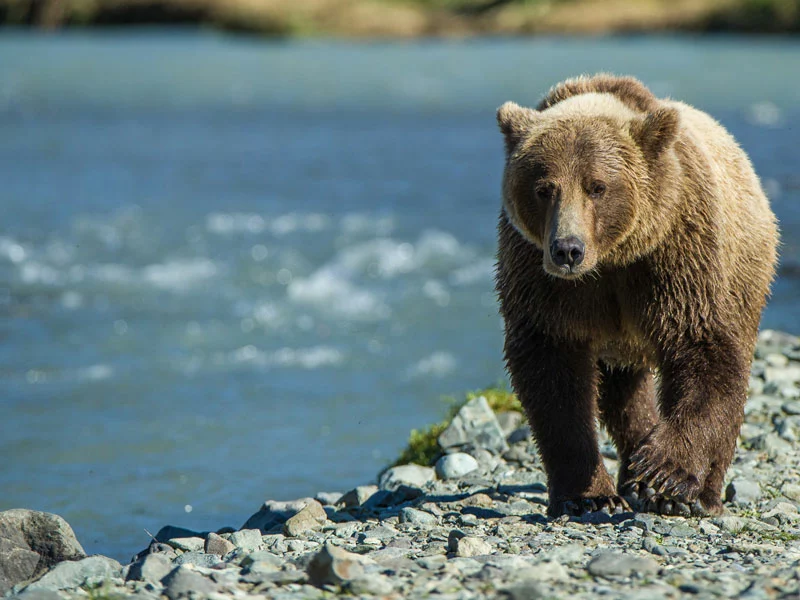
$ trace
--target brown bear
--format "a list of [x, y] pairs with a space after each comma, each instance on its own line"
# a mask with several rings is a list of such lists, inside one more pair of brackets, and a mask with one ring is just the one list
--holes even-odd
[[[507, 102], [496, 112], [506, 151], [496, 284], [505, 325], [504, 353], [511, 382], [526, 411], [548, 479], [550, 516], [598, 510], [619, 511], [630, 507], [665, 514], [720, 514], [723, 478], [733, 456], [748, 389], [748, 378], [760, 316], [774, 275], [778, 237], [775, 218], [749, 160], [729, 133], [708, 115], [681, 102], [657, 98], [635, 78], [599, 75], [568, 80], [552, 88], [535, 110]], [[621, 466], [616, 487], [605, 467], [598, 448], [596, 422], [598, 416], [616, 445]]]

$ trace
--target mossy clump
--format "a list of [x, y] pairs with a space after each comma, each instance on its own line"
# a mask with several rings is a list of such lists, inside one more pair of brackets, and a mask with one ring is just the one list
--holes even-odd
[[447, 427], [463, 405], [477, 397], [484, 396], [492, 410], [496, 413], [522, 410], [517, 398], [510, 390], [498, 386], [467, 393], [463, 399], [459, 401], [453, 398], [445, 398], [445, 402], [451, 405], [445, 419], [424, 429], [416, 429], [411, 431], [408, 444], [392, 466], [412, 463], [427, 466], [433, 465], [443, 452], [438, 443], [438, 437]]

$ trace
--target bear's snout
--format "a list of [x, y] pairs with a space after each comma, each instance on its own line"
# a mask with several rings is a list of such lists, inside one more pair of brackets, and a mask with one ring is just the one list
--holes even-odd
[[558, 266], [567, 266], [571, 268], [575, 267], [581, 264], [585, 255], [585, 244], [578, 238], [574, 236], [567, 236], [569, 237], [560, 238], [553, 241], [550, 247], [550, 253], [553, 263]]

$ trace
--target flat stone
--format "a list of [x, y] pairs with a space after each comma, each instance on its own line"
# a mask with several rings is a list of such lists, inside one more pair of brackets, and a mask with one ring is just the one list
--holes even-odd
[[171, 571], [168, 575], [163, 578], [161, 582], [164, 587], [164, 595], [171, 600], [184, 597], [206, 598], [219, 591], [219, 586], [188, 565], [180, 565]]
[[587, 569], [591, 575], [608, 578], [619, 577], [629, 577], [637, 575], [649, 575], [657, 573], [660, 565], [651, 559], [634, 555], [616, 552], [603, 552], [595, 557], [587, 564]]
[[467, 446], [483, 448], [497, 454], [501, 454], [509, 449], [503, 432], [494, 413], [489, 406], [485, 397], [481, 396], [473, 399], [465, 404], [458, 412], [449, 425], [438, 437], [438, 444], [444, 449]]
[[296, 537], [313, 530], [318, 529], [327, 521], [327, 515], [322, 505], [316, 501], [312, 501], [303, 508], [300, 512], [288, 519], [284, 525], [284, 534], [291, 537]]
[[43, 589], [69, 590], [88, 585], [94, 585], [103, 580], [121, 577], [122, 566], [116, 560], [103, 556], [98, 555], [85, 558], [78, 561], [67, 561], [58, 564], [36, 581], [27, 586], [26, 590]]
[[213, 554], [223, 556], [234, 550], [236, 548], [235, 544], [215, 533], [209, 533], [205, 542], [204, 551], [208, 554]]
[[213, 554], [207, 554], [201, 551], [195, 552], [187, 552], [178, 556], [173, 562], [174, 565], [191, 565], [201, 567], [210, 568], [221, 562], [220, 556]]
[[387, 490], [394, 490], [398, 488], [402, 485], [409, 485], [415, 487], [422, 487], [427, 483], [436, 479], [436, 475], [433, 468], [412, 464], [408, 464], [390, 468], [383, 472], [379, 481], [379, 488]]
[[727, 502], [732, 502], [739, 506], [747, 506], [755, 504], [761, 497], [762, 493], [759, 484], [754, 481], [741, 478], [736, 478], [729, 483], [725, 491], [725, 498]]
[[188, 552], [195, 552], [203, 550], [206, 541], [201, 537], [193, 537], [174, 538], [166, 541], [168, 544], [174, 548]]
[[167, 557], [162, 554], [154, 553], [146, 555], [132, 564], [128, 570], [126, 580], [143, 581], [154, 583], [159, 582], [173, 569], [172, 561]]
[[511, 600], [536, 600], [555, 597], [550, 590], [539, 581], [532, 578], [527, 578], [516, 582], [500, 590], [502, 597]]
[[399, 519], [401, 523], [408, 523], [422, 527], [431, 527], [438, 524], [438, 518], [430, 513], [409, 507], [405, 507], [400, 510]]
[[460, 478], [468, 473], [477, 470], [479, 466], [477, 460], [470, 455], [465, 453], [457, 452], [458, 453], [448, 454], [443, 456], [436, 462], [435, 469], [437, 475], [442, 479], [455, 479]]
[[13, 509], [0, 512], [0, 597], [15, 585], [46, 572], [49, 568], [63, 561], [72, 561], [81, 559], [86, 556], [72, 529], [64, 519], [54, 514], [23, 509]]
[[329, 584], [340, 585], [345, 582], [359, 578], [364, 575], [364, 557], [344, 550], [330, 543], [326, 543], [320, 551], [316, 553], [309, 563], [307, 570], [310, 581], [315, 585], [322, 585]]
[[262, 536], [260, 530], [256, 529], [244, 529], [230, 534], [229, 540], [235, 547], [252, 552], [260, 549], [262, 545]]

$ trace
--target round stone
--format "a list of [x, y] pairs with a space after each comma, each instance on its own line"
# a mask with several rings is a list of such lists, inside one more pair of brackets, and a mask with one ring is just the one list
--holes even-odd
[[457, 479], [477, 469], [479, 465], [475, 458], [465, 453], [455, 453], [442, 456], [435, 465], [437, 475], [442, 479]]

